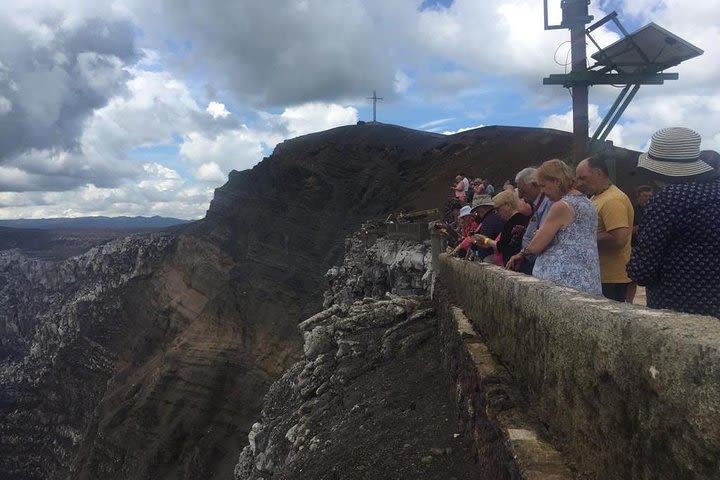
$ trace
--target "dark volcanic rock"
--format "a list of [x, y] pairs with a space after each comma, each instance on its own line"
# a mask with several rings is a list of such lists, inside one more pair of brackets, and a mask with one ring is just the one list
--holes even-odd
[[431, 257], [430, 241], [419, 243], [401, 239], [385, 238], [376, 239], [364, 224], [363, 228], [345, 241], [345, 255], [341, 265], [332, 267], [326, 274], [329, 288], [325, 291], [323, 306], [327, 308], [333, 305], [348, 305], [359, 299], [370, 297], [381, 297], [387, 292], [399, 295], [423, 295], [428, 291], [430, 279], [428, 273]]
[[84, 255], [59, 263], [52, 263], [24, 257], [16, 251], [0, 252], [0, 384], [0, 470], [2, 478], [59, 478], [67, 472], [92, 416], [125, 343], [134, 341], [122, 336], [134, 322], [127, 304], [127, 292], [150, 275], [173, 242], [168, 236], [132, 237], [93, 249]]
[[454, 388], [440, 365], [434, 312], [422, 295], [404, 297], [386, 293], [377, 298], [366, 296], [385, 291], [425, 294], [427, 285], [423, 280], [430, 258], [427, 245], [384, 238], [369, 242], [364, 230], [346, 240], [347, 251], [342, 266], [330, 268], [331, 288], [324, 297], [333, 300], [330, 307], [298, 324], [304, 339], [303, 357], [269, 388], [259, 422], [254, 424], [235, 470], [236, 480], [312, 478], [316, 479], [353, 478], [478, 478], [474, 455], [455, 435], [453, 404]]
[[[328, 411], [339, 405], [350, 417], [358, 407], [344, 404], [344, 398], [357, 377], [403, 355], [411, 353], [421, 344], [433, 336], [435, 331], [434, 312], [417, 299], [389, 295], [383, 300], [366, 299], [345, 307], [334, 306], [302, 322], [299, 327], [305, 338], [304, 358], [292, 367], [271, 388], [266, 398], [261, 421], [253, 426], [249, 439], [250, 445], [244, 449], [236, 470], [236, 479], [257, 479], [278, 474], [294, 463], [307, 461], [306, 455], [321, 456], [332, 443], [339, 443], [337, 437], [328, 442], [332, 432], [343, 424], [323, 422]], [[352, 447], [344, 446], [347, 456], [351, 455]]]
[[[529, 163], [564, 155], [570, 150], [571, 135], [547, 130], [491, 127], [448, 137], [378, 123], [338, 128], [284, 142], [251, 171], [232, 172], [226, 185], [217, 189], [206, 218], [172, 233], [112, 241], [85, 254], [54, 263], [26, 257], [15, 251], [2, 253], [0, 271], [0, 479], [122, 478], [126, 479], [229, 478], [271, 382], [300, 357], [302, 346], [296, 323], [321, 309], [326, 270], [344, 253], [344, 239], [368, 218], [383, 218], [390, 212], [443, 206], [449, 192], [449, 181], [459, 169], [486, 176], [498, 184]], [[339, 299], [351, 291], [381, 290], [388, 279], [406, 280], [402, 288], [416, 288], [418, 280], [381, 269], [377, 281], [330, 289]], [[312, 348], [319, 352], [328, 348], [330, 336], [319, 335]]]
[[56, 263], [30, 259], [13, 250], [0, 254], [0, 327], [3, 332], [0, 365], [0, 478], [44, 479], [59, 478], [213, 478], [231, 470], [250, 423], [246, 419], [258, 411], [262, 395], [272, 379], [281, 373], [295, 347], [261, 324], [254, 329], [241, 321], [233, 299], [241, 296], [228, 281], [229, 261], [217, 247], [190, 236], [153, 235], [131, 237], [94, 248], [84, 255]]

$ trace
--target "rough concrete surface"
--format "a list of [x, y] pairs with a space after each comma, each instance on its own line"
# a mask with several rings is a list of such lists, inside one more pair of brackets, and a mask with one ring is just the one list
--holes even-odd
[[438, 326], [443, 362], [456, 386], [456, 409], [464, 436], [470, 438], [480, 460], [478, 468], [484, 476], [498, 480], [568, 480], [576, 478], [561, 455], [547, 439], [547, 431], [532, 411], [507, 370], [496, 361], [490, 350], [482, 341], [461, 309], [452, 305], [440, 292], [435, 298], [438, 308]]
[[458, 302], [492, 351], [517, 379], [556, 443], [574, 463], [579, 474], [598, 479], [716, 479], [720, 476], [720, 327], [717, 318], [653, 310], [594, 297], [493, 266], [462, 261], [441, 254], [436, 289]]

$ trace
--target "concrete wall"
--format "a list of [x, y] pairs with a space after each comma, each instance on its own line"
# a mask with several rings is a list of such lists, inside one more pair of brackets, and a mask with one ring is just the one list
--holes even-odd
[[448, 303], [440, 303], [436, 311], [438, 319], [438, 334], [441, 346], [441, 358], [455, 385], [456, 410], [459, 430], [477, 455], [478, 478], [498, 480], [572, 480], [577, 477], [568, 466], [568, 462], [549, 441], [546, 428], [537, 418], [506, 368], [499, 364], [460, 308]]
[[455, 259], [442, 253], [433, 267], [437, 275], [433, 296], [440, 306], [453, 304], [461, 307], [490, 350], [512, 375], [547, 431], [554, 444], [570, 462], [580, 478], [613, 479], [720, 479], [720, 321], [713, 317], [695, 316], [622, 304], [591, 296], [489, 265]]

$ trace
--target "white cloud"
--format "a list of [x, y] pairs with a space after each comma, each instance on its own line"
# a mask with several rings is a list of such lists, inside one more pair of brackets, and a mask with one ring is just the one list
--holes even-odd
[[154, 190], [158, 192], [171, 192], [176, 190], [183, 186], [183, 181], [181, 177], [176, 171], [158, 163], [149, 163], [142, 166], [147, 176], [138, 183], [138, 187], [145, 190]]
[[55, 32], [46, 24], [42, 21], [27, 14], [24, 15], [20, 14], [14, 16], [13, 19], [15, 26], [20, 33], [24, 34], [31, 46], [35, 49], [48, 48], [52, 46], [52, 43], [55, 38]]
[[[571, 110], [563, 114], [557, 114], [551, 115], [543, 119], [541, 123], [541, 127], [546, 128], [550, 128], [559, 130], [573, 132], [573, 112]], [[590, 104], [588, 109], [589, 123], [589, 136], [592, 136], [595, 131], [602, 121], [602, 118], [599, 113], [599, 109], [598, 105]], [[619, 146], [626, 146], [623, 136], [624, 127], [621, 125], [616, 125], [610, 133], [607, 139], [613, 141], [613, 143]]]
[[468, 127], [464, 127], [454, 131], [446, 131], [440, 132], [444, 135], [452, 135], [484, 127], [485, 125], [481, 124], [479, 125]]
[[[75, 150], [86, 121], [93, 111], [103, 106], [109, 98], [121, 92], [127, 77], [126, 67], [137, 59], [138, 52], [135, 47], [136, 33], [126, 18], [114, 15], [110, 9], [93, 6], [89, 0], [31, 0], [20, 2], [4, 2], [0, 14], [0, 97], [5, 98], [12, 107], [12, 115], [0, 119], [0, 164], [30, 149], [52, 149]], [[3, 101], [5, 111], [8, 105]]]
[[115, 86], [124, 79], [125, 75], [123, 62], [117, 56], [113, 55], [100, 54], [96, 52], [82, 52], [77, 55], [77, 67], [84, 81], [95, 91], [100, 93], [108, 90], [115, 89]]
[[137, 64], [137, 68], [146, 69], [150, 69], [158, 67], [162, 67], [161, 56], [159, 52], [155, 50], [147, 48], [141, 48], [142, 56], [140, 60]]
[[206, 110], [214, 119], [221, 118], [225, 118], [229, 116], [230, 112], [226, 108], [224, 104], [215, 101], [211, 101], [207, 106]]
[[225, 180], [230, 170], [242, 170], [251, 168], [263, 158], [263, 144], [272, 147], [286, 138], [290, 138], [343, 125], [357, 123], [358, 113], [354, 107], [345, 107], [335, 104], [311, 103], [285, 109], [281, 114], [275, 115], [264, 112], [258, 112], [263, 122], [252, 128], [243, 125], [238, 128], [225, 130], [219, 133], [192, 131], [185, 134], [180, 149], [181, 156], [187, 161], [197, 166], [193, 170], [196, 180], [208, 182]]
[[290, 138], [343, 125], [347, 125], [356, 123], [358, 118], [358, 112], [356, 108], [352, 107], [346, 107], [336, 104], [328, 104], [316, 102], [312, 102], [295, 107], [289, 107], [284, 110], [280, 117], [285, 124]]
[[683, 126], [691, 128], [700, 133], [703, 139], [702, 148], [720, 150], [720, 96], [720, 92], [708, 95], [689, 93], [672, 95], [660, 99], [649, 96], [637, 98], [628, 109], [627, 116], [623, 124], [624, 132], [632, 132], [632, 136], [624, 134], [629, 145], [642, 149], [646, 147], [652, 134], [660, 128], [674, 126]]
[[4, 115], [8, 113], [12, 110], [12, 102], [6, 98], [2, 96], [0, 96], [0, 115]]
[[[559, 43], [565, 40], [566, 33], [544, 30], [542, 22], [542, 3], [532, 0], [501, 1], [497, 0], [478, 2], [471, 0], [456, 0], [450, 8], [439, 10], [428, 10], [420, 13], [415, 29], [413, 41], [418, 42], [418, 46], [438, 57], [445, 59], [444, 63], [453, 62], [456, 66], [455, 72], [439, 83], [435, 84], [449, 88], [466, 88], [470, 86], [469, 77], [476, 83], [486, 75], [512, 76], [515, 83], [536, 82], [540, 72], [551, 73], [556, 66], [552, 59], [552, 54]], [[435, 74], [442, 73], [444, 69], [435, 69]], [[468, 45], [483, 46], [480, 48], [468, 48]]]
[[[277, 0], [231, 2], [215, 0], [207, 2], [199, 9], [193, 0], [160, 0], [152, 2], [129, 0], [139, 20], [152, 31], [149, 36], [154, 48], [167, 50], [166, 38], [178, 38], [192, 45], [183, 60], [191, 63], [193, 68], [212, 73], [214, 84], [238, 94], [238, 99], [252, 98], [265, 105], [281, 107], [321, 100], [334, 101], [365, 94], [372, 84], [382, 91], [391, 91], [396, 70], [386, 52], [383, 35], [375, 18], [380, 14], [373, 5], [355, 1], [313, 1]], [[400, 0], [405, 4], [412, 4], [407, 0]]]
[[32, 184], [32, 176], [18, 167], [9, 167], [0, 165], [0, 178], [3, 178], [0, 184], [0, 188], [4, 191], [23, 191], [27, 186]]
[[402, 95], [407, 93], [413, 84], [413, 80], [405, 73], [401, 70], [397, 70], [394, 81], [394, 92]]
[[[670, 96], [659, 102], [654, 96], [637, 96], [623, 116], [622, 121], [613, 128], [608, 137], [615, 145], [637, 150], [645, 150], [653, 133], [661, 128], [675, 126], [684, 126], [695, 130], [700, 133], [703, 139], [702, 148], [720, 150], [720, 93], [711, 97], [690, 94]], [[545, 117], [541, 122], [541, 127], [568, 131], [572, 131], [572, 109], [563, 114], [556, 114]], [[592, 135], [601, 121], [605, 111], [601, 112], [597, 104], [589, 104], [590, 135]]]
[[145, 175], [140, 182], [125, 182], [113, 188], [103, 188], [92, 185], [86, 185], [70, 190], [54, 192], [0, 192], [0, 218], [47, 218], [52, 217], [104, 215], [113, 216], [127, 215], [132, 216], [148, 216], [157, 215], [191, 219], [199, 218], [203, 216], [212, 197], [214, 187], [194, 185], [181, 179], [177, 173], [161, 165], [146, 164]]
[[201, 111], [186, 85], [167, 72], [155, 72], [132, 69], [133, 78], [126, 84], [129, 92], [126, 96], [119, 96], [112, 98], [108, 105], [96, 111], [89, 122], [81, 140], [82, 149], [87, 157], [112, 158], [123, 157], [132, 148], [144, 146], [173, 143], [173, 137], [194, 128]]
[[262, 153], [261, 138], [254, 132], [245, 127], [239, 129], [225, 131], [219, 134], [206, 133], [197, 131], [187, 133], [180, 147], [180, 153], [182, 157], [192, 164], [202, 166], [203, 168], [195, 167], [196, 179], [203, 181], [225, 181], [230, 170], [243, 170], [252, 167], [262, 159]]
[[[230, 170], [252, 168], [272, 146], [285, 139], [358, 121], [357, 105], [368, 105], [364, 98], [375, 88], [385, 96], [386, 107], [429, 129], [447, 128], [449, 122], [496, 124], [499, 119], [522, 119], [532, 125], [543, 112], [561, 112], [541, 119], [542, 126], [571, 130], [570, 99], [565, 88], [541, 86], [541, 77], [566, 70], [552, 59], [556, 48], [570, 38], [567, 30], [543, 31], [541, 2], [537, 0], [455, 0], [450, 7], [420, 11], [416, 0], [333, 2], [282, 0], [234, 3], [231, 10], [220, 0], [207, 1], [196, 15], [186, 15], [188, 0], [147, 2], [121, 0], [110, 3], [85, 0], [28, 0], [4, 6], [0, 23], [0, 119], [0, 148], [18, 139], [33, 140], [0, 156], [0, 216], [32, 216], [67, 213], [146, 214], [169, 211], [174, 216], [196, 217], [203, 214], [215, 186], [225, 180]], [[715, 0], [696, 0], [690, 9], [682, 0], [629, 0], [622, 2], [598, 0], [589, 5], [597, 20], [610, 5], [621, 6], [620, 16], [639, 24], [654, 21], [706, 50], [704, 55], [670, 70], [680, 72], [680, 79], [660, 87], [644, 85], [610, 136], [619, 145], [642, 150], [655, 129], [673, 125], [689, 126], [703, 134], [703, 148], [720, 148], [720, 97], [716, 86], [720, 73], [720, 4]], [[595, 86], [590, 91], [591, 134], [618, 90]], [[617, 34], [601, 28], [592, 35], [603, 45], [613, 42]], [[12, 130], [8, 120], [23, 114], [32, 129]], [[18, 58], [26, 58], [43, 68], [19, 69]], [[521, 112], [504, 110], [506, 97], [516, 105]], [[64, 114], [74, 108], [79, 112], [65, 125]], [[143, 157], [138, 149], [164, 151]], [[479, 125], [442, 133], [452, 134], [483, 126]], [[92, 34], [120, 29], [116, 35]], [[93, 96], [90, 103], [75, 102]], [[232, 106], [232, 113], [217, 98]]]
[[217, 183], [226, 181], [226, 176], [221, 170], [218, 164], [214, 162], [210, 162], [200, 165], [195, 171], [195, 176], [198, 180], [202, 181], [211, 182], [215, 182]]

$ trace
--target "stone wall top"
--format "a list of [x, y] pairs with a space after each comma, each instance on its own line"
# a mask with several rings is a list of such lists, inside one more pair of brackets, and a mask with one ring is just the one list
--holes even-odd
[[577, 463], [578, 471], [591, 472], [597, 478], [647, 479], [716, 478], [720, 469], [720, 322], [717, 318], [654, 310], [595, 297], [493, 266], [458, 260], [443, 254], [439, 259], [436, 288], [459, 304], [488, 345], [524, 388], [528, 398], [561, 446]]

